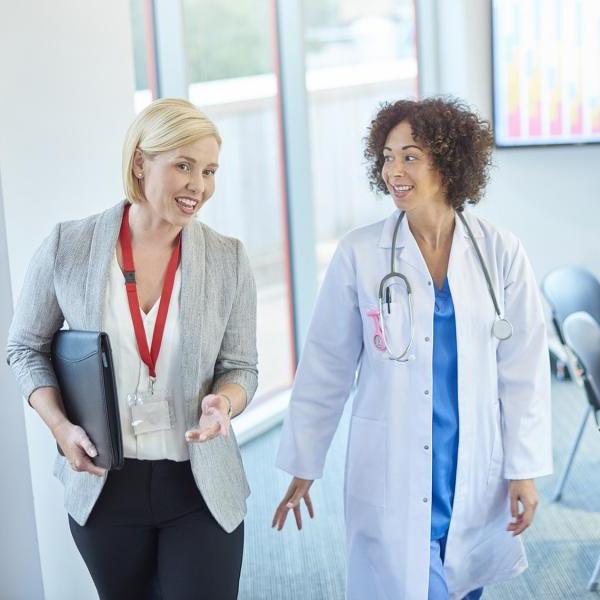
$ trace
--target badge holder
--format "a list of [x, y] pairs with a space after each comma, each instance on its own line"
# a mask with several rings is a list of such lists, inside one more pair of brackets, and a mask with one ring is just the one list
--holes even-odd
[[172, 394], [155, 388], [153, 382], [151, 390], [129, 394], [127, 399], [130, 410], [130, 420], [134, 433], [136, 436], [148, 433], [169, 430], [173, 428], [175, 424], [175, 414]]

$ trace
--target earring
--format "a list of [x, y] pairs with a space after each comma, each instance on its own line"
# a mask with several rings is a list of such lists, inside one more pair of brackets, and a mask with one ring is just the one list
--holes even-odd
[[136, 175], [138, 179], [141, 179], [143, 177], [143, 173], [137, 173]]

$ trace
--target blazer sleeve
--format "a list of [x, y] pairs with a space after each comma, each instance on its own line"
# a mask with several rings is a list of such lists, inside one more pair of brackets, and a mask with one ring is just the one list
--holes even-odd
[[236, 239], [237, 261], [237, 268], [236, 287], [234, 300], [215, 365], [215, 376], [213, 384], [213, 391], [217, 391], [223, 384], [232, 383], [240, 385], [245, 389], [247, 404], [251, 401], [255, 393], [257, 385], [256, 310], [256, 285], [247, 254], [241, 242]]
[[40, 387], [59, 387], [50, 360], [50, 349], [52, 337], [62, 326], [64, 318], [56, 297], [54, 281], [55, 263], [60, 236], [60, 225], [57, 225], [37, 250], [31, 260], [15, 309], [7, 340], [7, 361], [12, 369], [23, 396], [28, 400], [32, 393]]
[[288, 413], [285, 419], [276, 463], [277, 467], [294, 476], [306, 479], [316, 479], [322, 477], [326, 456], [354, 382], [363, 345], [362, 324], [358, 303], [355, 266], [351, 250], [341, 242], [330, 264], [320, 290], [292, 391]]
[[533, 272], [521, 243], [516, 240], [516, 250], [505, 279], [505, 317], [514, 325], [512, 338], [499, 343], [497, 352], [500, 402], [502, 413], [502, 427], [504, 451], [504, 478], [509, 479], [527, 479], [552, 474], [551, 409], [549, 353], [543, 308]]

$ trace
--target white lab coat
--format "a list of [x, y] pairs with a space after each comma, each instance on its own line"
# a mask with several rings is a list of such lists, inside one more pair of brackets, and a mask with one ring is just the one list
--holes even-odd
[[[340, 242], [324, 279], [298, 369], [276, 464], [292, 475], [308, 479], [320, 479], [329, 446], [357, 374], [349, 437], [345, 479], [345, 506], [347, 549], [347, 598], [353, 600], [428, 600], [432, 471], [432, 356], [434, 290], [430, 275], [405, 217], [397, 239], [396, 268], [410, 279], [414, 294], [415, 332], [411, 362], [399, 363], [389, 360], [373, 344], [374, 324], [367, 312], [377, 308], [378, 283], [389, 271], [393, 229], [398, 216], [398, 210], [386, 220], [351, 232]], [[495, 312], [475, 250], [462, 223], [457, 217], [447, 273], [455, 310], [458, 358], [459, 445], [453, 513], [447, 541], [445, 569], [451, 600], [458, 600], [473, 589], [516, 576], [528, 567], [521, 539], [505, 531], [510, 518], [507, 480], [541, 477], [552, 472], [549, 360], [544, 317], [534, 276], [525, 253], [516, 237], [470, 214], [465, 214], [486, 262], [501, 310], [515, 328], [511, 339], [500, 343], [490, 334]], [[388, 331], [394, 348], [401, 349], [408, 339], [407, 302], [394, 303]]]

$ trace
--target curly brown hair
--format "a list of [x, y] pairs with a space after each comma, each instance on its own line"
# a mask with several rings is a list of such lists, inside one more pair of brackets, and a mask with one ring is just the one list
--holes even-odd
[[419, 101], [401, 100], [392, 103], [383, 103], [368, 129], [364, 153], [368, 166], [368, 179], [372, 190], [389, 194], [381, 174], [384, 161], [383, 148], [390, 131], [402, 121], [407, 121], [411, 126], [413, 138], [425, 146], [431, 157], [432, 163], [441, 176], [449, 203], [458, 211], [463, 210], [465, 203], [475, 204], [480, 201], [489, 178], [493, 140], [490, 124], [471, 111], [467, 105], [455, 98], [430, 98]]

